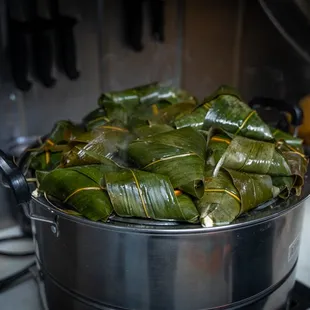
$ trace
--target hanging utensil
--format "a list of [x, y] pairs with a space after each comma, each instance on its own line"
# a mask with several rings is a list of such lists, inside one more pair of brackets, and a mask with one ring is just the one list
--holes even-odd
[[38, 13], [36, 0], [27, 0], [28, 8], [31, 21], [32, 45], [32, 49], [34, 69], [34, 73], [37, 79], [46, 87], [53, 87], [56, 83], [56, 79], [52, 76], [53, 62], [54, 64], [53, 53], [53, 25], [51, 20], [44, 18], [40, 17]]
[[139, 52], [143, 50], [142, 36], [143, 32], [143, 0], [135, 0], [129, 1], [123, 0], [124, 24], [124, 29], [125, 43], [131, 48], [135, 51]]
[[149, 1], [149, 5], [151, 24], [151, 34], [155, 41], [162, 42], [164, 42], [165, 37], [164, 36], [164, 13], [165, 4], [164, 0], [151, 0]]
[[19, 13], [23, 12], [20, 2], [15, 2], [13, 6], [8, 0], [7, 2], [7, 15], [8, 37], [8, 41], [11, 64], [11, 71], [13, 79], [17, 88], [22, 91], [28, 91], [32, 88], [32, 83], [28, 80], [29, 70], [29, 48], [28, 44], [27, 39], [29, 32], [29, 22], [24, 15]]
[[55, 25], [57, 45], [57, 57], [59, 69], [65, 73], [69, 79], [74, 80], [78, 78], [80, 74], [77, 68], [77, 61], [76, 44], [74, 34], [74, 27], [78, 21], [74, 18], [66, 15], [63, 15], [60, 13], [58, 0], [50, 0], [50, 10], [53, 21]]

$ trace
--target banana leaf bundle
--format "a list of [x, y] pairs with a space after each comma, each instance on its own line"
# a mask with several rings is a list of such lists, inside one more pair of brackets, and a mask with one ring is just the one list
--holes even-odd
[[[136, 108], [140, 114], [144, 114], [159, 109], [159, 107], [166, 107], [171, 104], [174, 104], [186, 101], [196, 103], [196, 99], [185, 91], [165, 86], [159, 83], [153, 83], [125, 90], [101, 94], [98, 102], [99, 106], [105, 110], [107, 118], [110, 120], [120, 120], [126, 124]], [[138, 107], [141, 105], [147, 107], [148, 107], [145, 112], [143, 107]]]
[[194, 223], [198, 222], [199, 216], [198, 212], [194, 203], [190, 197], [179, 191], [174, 190], [168, 177], [163, 175], [142, 171], [127, 169], [119, 172], [111, 172], [106, 174], [106, 184], [108, 193], [114, 210], [117, 215], [125, 217], [136, 217], [160, 220], [171, 220], [184, 221]]
[[280, 143], [273, 143], [254, 140], [239, 136], [235, 136], [232, 138], [226, 134], [217, 134], [213, 135], [214, 131], [210, 131], [208, 147], [209, 156], [207, 163], [214, 166], [216, 171], [221, 167], [250, 173], [265, 174], [277, 177], [294, 177], [293, 187], [296, 191], [296, 195], [300, 195], [304, 177], [307, 169], [308, 162], [304, 154], [290, 146], [283, 141]]
[[285, 141], [286, 143], [287, 144], [299, 149], [299, 150], [303, 151], [302, 144], [303, 146], [303, 140], [299, 138], [295, 137], [288, 133], [284, 132], [279, 129], [271, 128], [272, 133], [275, 140], [278, 141]]
[[170, 131], [174, 130], [174, 128], [166, 124], [150, 124], [152, 125], [147, 125], [138, 127], [133, 129], [133, 133], [140, 139], [146, 138], [153, 135]]
[[241, 214], [250, 210], [274, 197], [279, 193], [279, 189], [273, 186], [272, 179], [269, 175], [252, 174], [228, 169], [221, 169], [216, 176], [213, 176], [213, 167], [209, 167], [206, 170], [205, 194], [198, 202], [197, 207], [200, 213], [200, 220], [203, 227], [210, 227], [216, 225], [221, 225], [230, 223]]
[[205, 104], [196, 108], [190, 113], [186, 115], [179, 117], [175, 119], [174, 124], [177, 129], [187, 127], [193, 127], [197, 129], [202, 129], [203, 127], [206, 115], [209, 109], [208, 105]]
[[135, 112], [135, 118], [131, 119], [130, 123], [135, 125], [141, 123], [143, 126], [145, 123], [152, 124], [167, 124], [171, 126], [175, 127], [175, 121], [192, 112], [196, 107], [196, 103], [193, 101], [183, 101], [185, 102], [176, 103], [172, 105], [163, 106], [159, 104], [153, 104], [151, 108], [147, 106], [141, 106], [141, 109], [137, 109]]
[[114, 122], [94, 128], [92, 131], [85, 132], [69, 142], [70, 150], [63, 153], [61, 164], [62, 167], [66, 167], [82, 165], [105, 163], [106, 164], [111, 164], [116, 157], [116, 155], [122, 156], [127, 147], [128, 143], [133, 139], [133, 135], [123, 126]]
[[102, 108], [97, 108], [84, 117], [82, 121], [83, 121], [84, 127], [85, 125], [87, 131], [91, 131], [92, 129], [106, 124], [110, 122], [110, 121], [107, 116], [105, 110]]
[[69, 121], [58, 121], [55, 125], [51, 132], [40, 146], [34, 149], [27, 149], [30, 155], [26, 164], [28, 170], [29, 165], [33, 170], [51, 170], [57, 167], [61, 160], [63, 151], [68, 150], [67, 144], [70, 140], [74, 139], [79, 135], [84, 132], [83, 128], [74, 124]]
[[268, 125], [264, 123], [255, 110], [253, 110], [245, 103], [229, 88], [222, 87], [212, 95], [203, 100], [203, 105], [208, 108], [205, 118], [203, 128], [208, 130], [212, 127], [217, 127], [230, 133], [235, 135], [239, 135], [253, 139], [265, 141], [273, 141], [274, 139], [271, 131]]
[[165, 175], [169, 177], [174, 188], [178, 188], [195, 197], [199, 198], [203, 195], [204, 181], [204, 173], [206, 149], [206, 142], [202, 134], [191, 128], [182, 128], [184, 129], [175, 130], [157, 134], [146, 138], [137, 140], [129, 144], [128, 151], [129, 157], [143, 170], [160, 174]]
[[288, 198], [293, 191], [300, 196], [308, 163], [302, 148], [302, 141], [276, 129], [271, 128], [245, 103], [234, 89], [223, 86], [200, 103], [186, 92], [156, 83], [146, 85], [118, 92], [104, 93], [99, 100], [99, 107], [83, 118], [83, 126], [77, 126], [69, 122], [59, 122], [43, 145], [31, 152], [32, 167], [37, 171], [40, 192], [70, 206], [70, 214], [84, 216], [92, 220], [107, 221], [112, 213], [124, 217], [134, 217], [168, 221], [172, 220], [193, 223], [199, 222], [206, 227], [231, 223], [242, 214], [275, 197]]
[[284, 142], [277, 143], [277, 148], [285, 159], [288, 164], [289, 168], [290, 166], [291, 173], [294, 178], [293, 187], [296, 191], [296, 195], [298, 196], [301, 194], [302, 188], [304, 184], [304, 178], [307, 171], [308, 164], [308, 160], [304, 153], [302, 149], [294, 147]]
[[105, 189], [105, 183], [104, 176], [107, 172], [116, 171], [119, 167], [108, 165], [86, 165], [86, 166], [66, 168], [59, 168], [49, 172], [43, 172], [37, 171], [37, 177], [39, 184], [39, 190], [45, 193], [61, 202], [66, 204], [72, 207], [81, 214], [87, 218], [96, 221], [106, 221], [113, 211], [113, 209], [108, 195]]

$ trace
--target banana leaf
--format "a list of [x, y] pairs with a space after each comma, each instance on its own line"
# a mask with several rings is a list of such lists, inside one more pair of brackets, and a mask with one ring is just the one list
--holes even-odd
[[293, 187], [296, 191], [296, 195], [299, 196], [301, 193], [302, 188], [304, 184], [304, 180], [308, 165], [308, 160], [304, 153], [299, 149], [289, 145], [284, 142], [280, 142], [282, 143], [277, 143], [277, 149], [282, 155], [285, 159], [290, 169], [291, 173], [295, 178], [294, 180]]
[[[128, 143], [133, 139], [133, 137], [126, 128], [115, 126], [109, 123], [110, 124], [97, 127], [90, 132], [86, 132], [77, 137], [74, 140], [70, 141], [71, 149], [63, 154], [61, 163], [62, 167], [68, 167], [82, 165], [97, 164], [101, 163], [106, 164], [112, 164], [116, 160], [117, 156], [123, 157], [127, 148]], [[123, 161], [126, 161], [124, 157]]]
[[59, 143], [70, 141], [68, 140], [72, 139], [79, 134], [84, 131], [81, 127], [76, 125], [69, 121], [58, 121], [49, 135], [48, 138], [52, 143], [57, 144], [61, 144]]
[[216, 135], [210, 138], [208, 146], [209, 152], [208, 164], [214, 165], [225, 168], [251, 173], [264, 174], [268, 174], [274, 176], [289, 176], [293, 175], [293, 172], [290, 168], [289, 164], [276, 147], [274, 143], [253, 140], [239, 136], [235, 136], [231, 141], [228, 136]]
[[204, 105], [197, 108], [190, 113], [181, 117], [177, 118], [174, 122], [174, 124], [177, 129], [187, 127], [192, 127], [198, 129], [202, 129], [205, 119], [207, 113], [209, 108], [209, 107]]
[[213, 100], [214, 100], [221, 95], [230, 95], [234, 96], [238, 99], [241, 100], [240, 94], [233, 88], [229, 86], [225, 85], [223, 85], [210, 95], [204, 99], [204, 103], [198, 106], [190, 113], [179, 118], [175, 120], [174, 124], [177, 129], [187, 127], [193, 127], [197, 129], [202, 129], [204, 124], [206, 115], [210, 108], [209, 102]]
[[296, 181], [296, 177], [294, 176], [290, 176], [288, 177], [272, 177], [272, 182], [274, 187], [278, 188], [280, 198], [287, 199], [290, 195], [294, 186], [294, 184]]
[[196, 106], [195, 102], [179, 102], [181, 103], [176, 103], [172, 105], [162, 104], [158, 103], [151, 106], [143, 106], [143, 113], [140, 111], [135, 111], [133, 119], [132, 118], [131, 123], [137, 123], [137, 121], [146, 121], [151, 124], [168, 124], [173, 126], [175, 120], [182, 117], [193, 110]]
[[48, 173], [43, 173], [37, 172], [37, 177], [39, 181], [39, 191], [44, 192], [55, 199], [72, 207], [88, 219], [96, 221], [106, 221], [113, 211], [113, 209], [108, 195], [103, 187], [105, 174], [113, 170], [112, 166], [94, 165], [90, 165], [76, 168], [62, 168], [56, 169]]
[[100, 108], [96, 110], [95, 110], [88, 115], [87, 116], [87, 117], [83, 119], [83, 122], [85, 126], [87, 131], [90, 131], [95, 128], [101, 126], [105, 125], [111, 122], [110, 121], [106, 115], [106, 113], [104, 109]]
[[229, 95], [233, 96], [238, 99], [242, 101], [242, 99], [241, 95], [237, 89], [231, 86], [223, 84], [223, 85], [220, 86], [203, 100], [205, 102], [209, 102], [218, 98], [219, 96], [224, 95]]
[[157, 123], [174, 125], [174, 122], [179, 119], [186, 115], [194, 110], [196, 106], [196, 102], [185, 101], [183, 102], [177, 103], [168, 107], [159, 110], [157, 114], [151, 119], [149, 119], [153, 122]]
[[25, 163], [25, 170], [28, 170], [29, 167], [35, 170], [51, 170], [57, 167], [61, 160], [63, 150], [66, 150], [65, 144], [71, 139], [82, 133], [83, 129], [69, 121], [58, 121], [53, 128], [53, 129], [42, 144], [36, 148], [27, 150], [28, 154], [28, 157]]
[[[171, 87], [167, 87], [158, 83], [153, 83], [125, 90], [102, 94], [98, 102], [99, 106], [105, 109], [107, 116], [110, 120], [122, 120], [126, 125], [133, 112], [137, 113], [136, 109], [141, 104], [146, 106], [150, 106], [154, 104], [165, 104], [163, 103], [173, 104], [186, 101], [196, 103], [196, 99], [185, 91]], [[147, 109], [147, 115], [151, 110]], [[143, 114], [143, 109], [139, 112]]]
[[278, 192], [273, 186], [271, 177], [267, 175], [250, 174], [227, 169], [228, 170], [221, 169], [217, 176], [213, 176], [213, 169], [212, 167], [206, 170], [205, 190], [205, 194], [197, 203], [197, 208], [200, 213], [200, 220], [203, 227], [210, 227], [220, 225], [229, 224], [242, 214], [273, 198]]
[[239, 135], [253, 139], [267, 141], [273, 141], [274, 139], [270, 129], [262, 120], [258, 115], [255, 110], [253, 110], [238, 97], [234, 93], [230, 93], [230, 88], [225, 93], [225, 87], [219, 90], [219, 94], [215, 93], [210, 97], [206, 98], [203, 102], [204, 107], [209, 107], [204, 121], [203, 129], [209, 130], [212, 127], [217, 127], [235, 135]]
[[106, 113], [104, 109], [102, 108], [96, 108], [96, 109], [90, 112], [85, 116], [84, 116], [82, 120], [84, 124], [85, 124], [91, 121], [101, 117], [106, 116]]
[[189, 194], [199, 198], [203, 195], [203, 189], [204, 171], [206, 151], [206, 142], [203, 136], [195, 130], [189, 127], [158, 134], [147, 138], [143, 140], [138, 140], [129, 144], [128, 151], [129, 156], [140, 168], [140, 169], [168, 176], [174, 188], [178, 188]]
[[153, 135], [170, 131], [174, 130], [174, 128], [168, 125], [164, 124], [155, 124], [151, 125], [138, 127], [133, 129], [133, 133], [140, 139], [143, 139]]
[[60, 152], [50, 152], [48, 151], [43, 153], [37, 154], [29, 159], [31, 161], [30, 164], [30, 168], [36, 170], [50, 171], [54, 169], [60, 164], [62, 157], [62, 153]]
[[158, 220], [171, 220], [184, 221], [194, 223], [198, 221], [199, 216], [196, 208], [192, 200], [184, 194], [176, 195], [168, 177], [158, 174], [135, 170], [128, 169], [120, 172], [112, 172], [106, 174], [106, 183], [109, 196], [115, 212], [120, 216], [129, 217], [136, 217], [153, 219]]
[[276, 141], [284, 141], [289, 145], [296, 147], [301, 150], [302, 150], [303, 140], [297, 137], [293, 137], [291, 134], [284, 132], [279, 129], [271, 128], [272, 133]]

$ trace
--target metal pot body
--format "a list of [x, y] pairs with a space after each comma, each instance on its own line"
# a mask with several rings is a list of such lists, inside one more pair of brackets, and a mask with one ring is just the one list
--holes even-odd
[[[283, 285], [292, 274], [298, 257], [300, 237], [304, 210], [303, 206], [304, 202], [300, 202], [295, 207], [267, 219], [246, 225], [233, 226], [218, 230], [153, 228], [126, 224], [100, 224], [58, 213], [57, 217], [58, 237], [48, 223], [33, 222], [34, 236], [37, 247], [37, 258], [47, 280], [48, 299], [54, 300], [65, 294], [69, 299], [74, 296], [98, 309], [126, 309], [145, 310], [150, 309], [189, 310], [208, 309], [218, 307], [228, 308], [249, 305], [265, 298]], [[35, 202], [32, 207], [36, 213], [45, 217], [50, 216], [50, 212], [45, 210]], [[291, 288], [289, 284], [277, 301], [279, 305], [285, 303]], [[273, 309], [267, 305], [260, 309]]]
[[[50, 310], [66, 309], [67, 310], [93, 310], [97, 309], [104, 310], [111, 310], [116, 308], [114, 308], [103, 306], [81, 297], [67, 290], [60, 286], [52, 279], [48, 275], [44, 275], [44, 288], [41, 293], [48, 304]], [[259, 298], [242, 303], [242, 305], [235, 307], [230, 307], [230, 309], [255, 310], [284, 310], [291, 309], [290, 305], [295, 301], [291, 301], [291, 292], [295, 282], [296, 270], [296, 266], [292, 271], [287, 279], [278, 288]], [[227, 309], [227, 307], [222, 307], [219, 309]], [[286, 300], [286, 296], [289, 296]], [[164, 306], [162, 309], [166, 309]]]

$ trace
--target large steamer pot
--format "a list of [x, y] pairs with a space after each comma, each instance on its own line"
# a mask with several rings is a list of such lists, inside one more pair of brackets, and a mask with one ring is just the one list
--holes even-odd
[[70, 215], [63, 212], [45, 197], [31, 197], [27, 182], [16, 166], [10, 162], [0, 153], [0, 167], [7, 181], [14, 191], [18, 202], [22, 204], [28, 216], [32, 218], [32, 222], [38, 267], [44, 282], [47, 302], [50, 310], [63, 309], [70, 310], [119, 309], [145, 310], [152, 309], [186, 310], [219, 309], [261, 309], [272, 310], [285, 308], [294, 284], [302, 226], [305, 200], [310, 192], [310, 186], [307, 181], [302, 195], [298, 197], [292, 196], [287, 201], [275, 200], [272, 204], [251, 212], [232, 224], [220, 227], [202, 228], [198, 226], [131, 219], [112, 218], [108, 223], [101, 223]]

